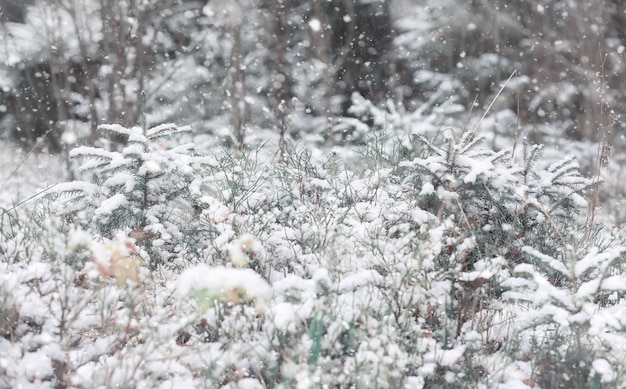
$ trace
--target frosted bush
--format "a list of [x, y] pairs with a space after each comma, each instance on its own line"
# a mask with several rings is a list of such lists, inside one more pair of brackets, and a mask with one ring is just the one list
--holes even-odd
[[[4, 287], [0, 288], [0, 310], [8, 317], [0, 326], [8, 383], [28, 383], [52, 387], [63, 381], [82, 388], [121, 385], [168, 387], [180, 383], [196, 387], [305, 387], [309, 385], [403, 387], [493, 387], [511, 385], [612, 385], [621, 378], [620, 352], [605, 353], [604, 345], [622, 342], [623, 247], [618, 241], [602, 246], [578, 219], [590, 181], [581, 176], [573, 159], [542, 164], [540, 147], [527, 147], [517, 160], [507, 151], [490, 151], [472, 130], [396, 140], [380, 134], [352, 156], [322, 155], [303, 148], [287, 148], [281, 163], [265, 163], [258, 153], [217, 150], [207, 157], [189, 145], [182, 147], [169, 143], [162, 149], [148, 139], [178, 131], [176, 127], [160, 126], [150, 130], [108, 126], [109, 130], [128, 136], [129, 143], [119, 151], [81, 148], [73, 153], [85, 158], [82, 168], [91, 180], [60, 184], [38, 203], [36, 216], [20, 236], [7, 227], [1, 237], [10, 249], [3, 254]], [[42, 365], [39, 376], [24, 366]], [[570, 378], [552, 371], [555, 365]], [[585, 366], [573, 372], [568, 366]]]

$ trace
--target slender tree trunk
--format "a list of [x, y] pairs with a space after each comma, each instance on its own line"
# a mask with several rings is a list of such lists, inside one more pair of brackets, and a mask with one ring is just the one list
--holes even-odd
[[318, 59], [324, 66], [320, 70], [322, 73], [322, 82], [324, 86], [323, 97], [323, 109], [325, 120], [325, 132], [326, 142], [333, 143], [332, 124], [332, 112], [331, 101], [333, 88], [332, 84], [334, 77], [330, 38], [331, 36], [331, 31], [327, 31], [328, 21], [326, 11], [320, 1], [313, 1], [313, 12], [314, 18], [310, 24], [314, 39], [314, 45], [315, 54]]
[[231, 0], [230, 9], [232, 13], [230, 23], [230, 30], [232, 38], [232, 49], [230, 59], [230, 69], [229, 69], [231, 80], [230, 98], [231, 112], [231, 125], [240, 150], [245, 148], [245, 125], [244, 121], [245, 101], [244, 99], [245, 95], [244, 85], [245, 79], [245, 75], [242, 68], [242, 63], [243, 55], [241, 41], [241, 25], [242, 21], [239, 0]]

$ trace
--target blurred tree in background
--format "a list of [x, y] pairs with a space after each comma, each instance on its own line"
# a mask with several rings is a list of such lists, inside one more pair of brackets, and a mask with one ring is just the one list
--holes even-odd
[[[95, 141], [95, 129], [100, 123], [141, 124], [145, 117], [152, 125], [168, 121], [193, 125], [196, 131], [218, 135], [227, 143], [245, 145], [246, 132], [256, 128], [286, 128], [286, 111], [294, 118], [288, 127], [290, 137], [312, 136], [322, 142], [338, 143], [349, 138], [332, 135], [338, 118], [349, 116], [354, 92], [380, 106], [392, 101], [395, 107], [410, 111], [428, 101], [435, 107], [451, 97], [466, 110], [486, 109], [499, 91], [500, 96], [489, 115], [507, 115], [538, 138], [553, 132], [575, 139], [598, 139], [610, 129], [625, 100], [622, 86], [626, 40], [626, 8], [618, 0], [595, 0], [580, 3], [562, 0], [521, 1], [399, 0], [231, 0], [227, 1], [155, 0], [4, 0], [0, 2], [0, 117], [0, 127], [15, 140], [31, 144], [44, 135], [51, 150], [62, 150], [64, 143]], [[500, 93], [501, 84], [515, 71], [514, 77]]]
[[[427, 67], [437, 72], [453, 74], [468, 91], [469, 97], [479, 96], [481, 103], [491, 98], [490, 94], [499, 89], [498, 84], [516, 69], [519, 75], [517, 82], [521, 84], [517, 89], [518, 95], [508, 99], [509, 106], [525, 121], [533, 123], [552, 123], [565, 128], [570, 136], [577, 139], [597, 137], [596, 131], [600, 122], [598, 106], [604, 97], [610, 107], [617, 109], [623, 100], [623, 93], [619, 91], [620, 81], [623, 77], [624, 25], [614, 21], [624, 17], [624, 8], [615, 1], [596, 0], [584, 2], [558, 1], [499, 1], [493, 2], [473, 1], [462, 7], [458, 1], [443, 1], [439, 7], [430, 8], [431, 27], [428, 31], [429, 40], [417, 39], [416, 51], [431, 54], [425, 55]], [[443, 18], [448, 20], [444, 23], [437, 23]], [[424, 33], [419, 27], [416, 32]]]

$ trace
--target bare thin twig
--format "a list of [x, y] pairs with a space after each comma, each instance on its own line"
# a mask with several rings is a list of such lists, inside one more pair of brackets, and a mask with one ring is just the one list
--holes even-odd
[[503, 85], [501, 87], [498, 92], [494, 97], [489, 105], [476, 125], [472, 131], [471, 134], [472, 138], [475, 135], [482, 122], [490, 111], [493, 106], [503, 91], [506, 86], [517, 72], [517, 70], [514, 70]]
[[0, 189], [2, 189], [6, 184], [17, 172], [34, 152], [40, 145], [46, 137], [48, 135], [53, 131], [53, 127], [51, 127], [33, 146], [27, 154], [0, 185]]

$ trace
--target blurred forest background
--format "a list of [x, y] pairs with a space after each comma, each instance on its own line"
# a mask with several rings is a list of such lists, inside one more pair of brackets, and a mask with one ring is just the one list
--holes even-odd
[[626, 105], [624, 50], [626, 46], [626, 3], [620, 0], [541, 0], [537, 1], [483, 0], [185, 0], [1, 0], [0, 5], [0, 132], [14, 141], [33, 146], [38, 140], [48, 151], [60, 152], [70, 145], [97, 142], [95, 130], [101, 123], [117, 123], [126, 126], [172, 122], [191, 125], [197, 133], [216, 135], [223, 144], [244, 147], [265, 131], [277, 132], [286, 137], [329, 145], [363, 142], [368, 131], [392, 128], [392, 119], [383, 124], [372, 115], [370, 128], [360, 129], [357, 120], [377, 106], [389, 115], [415, 112], [437, 126], [462, 126], [471, 118], [487, 114], [494, 132], [505, 138], [549, 143], [551, 139], [587, 141], [609, 140], [610, 145], [623, 149], [623, 125], [618, 119]]

